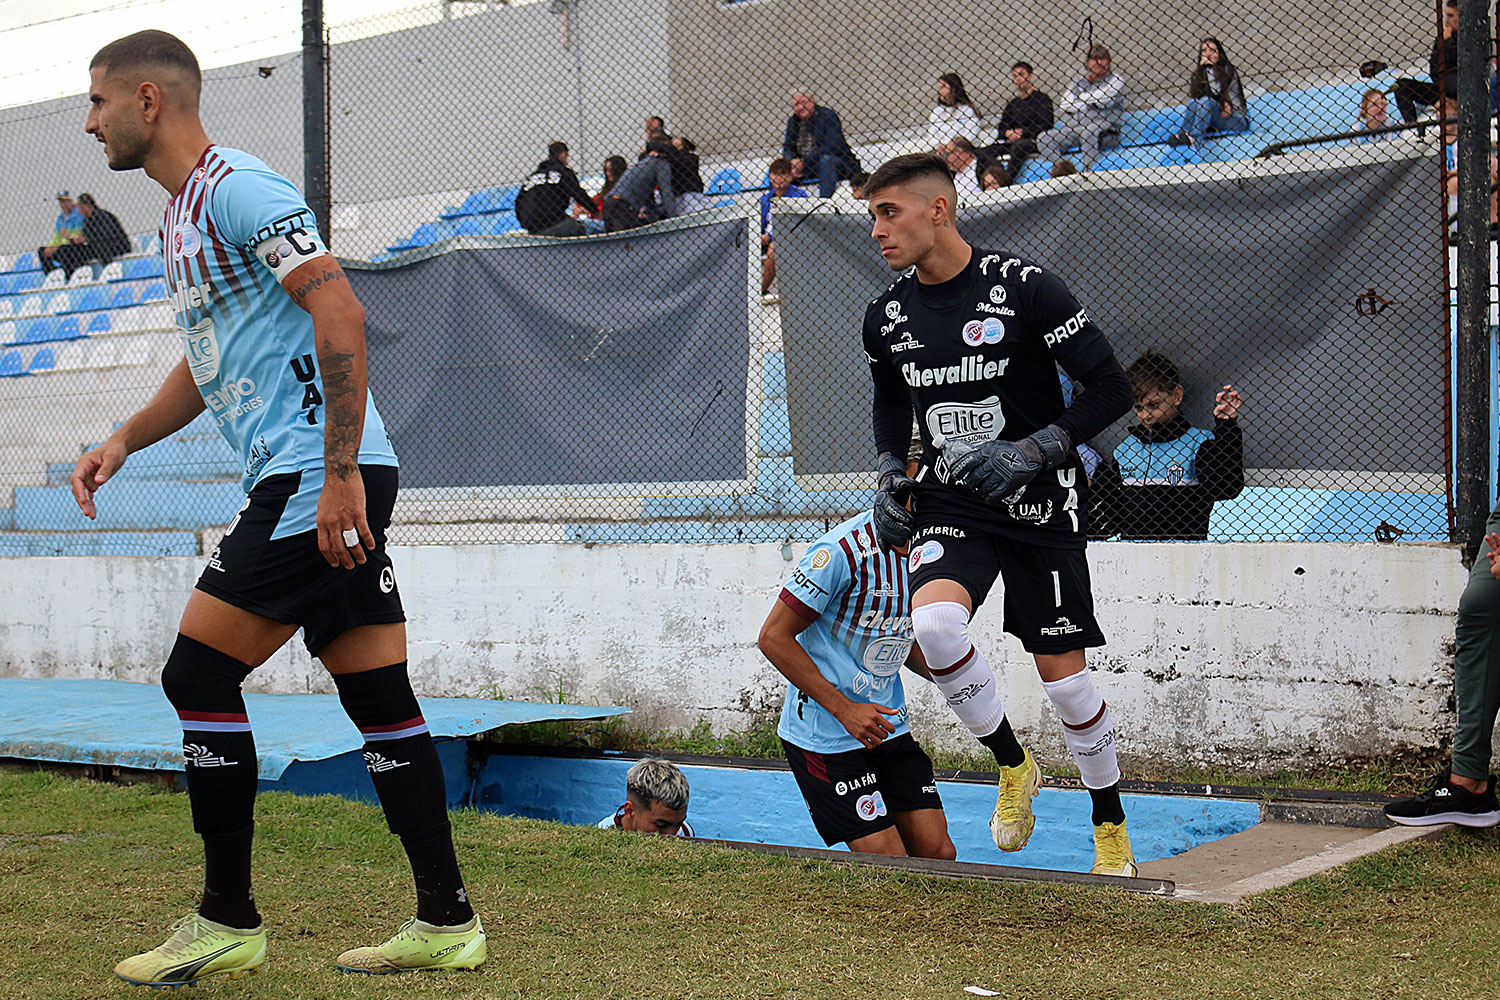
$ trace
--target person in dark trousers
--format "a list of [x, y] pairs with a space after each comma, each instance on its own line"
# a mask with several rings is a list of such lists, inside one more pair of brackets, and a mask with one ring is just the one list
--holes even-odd
[[593, 200], [581, 186], [576, 175], [568, 165], [569, 148], [565, 142], [555, 141], [548, 146], [548, 156], [523, 182], [517, 196], [515, 210], [518, 221], [532, 235], [568, 237], [585, 235], [583, 224], [568, 214], [569, 202], [575, 203], [591, 216], [597, 216]]
[[1214, 502], [1238, 497], [1244, 486], [1242, 433], [1237, 417], [1244, 400], [1239, 392], [1227, 383], [1215, 396], [1214, 430], [1193, 427], [1180, 411], [1185, 392], [1177, 366], [1161, 353], [1147, 352], [1127, 367], [1138, 422], [1114, 452], [1113, 460], [1101, 463], [1093, 478], [1094, 501], [1090, 514], [1090, 537], [1101, 538], [1117, 534], [1126, 539], [1162, 539], [1205, 540]]
[[817, 180], [820, 197], [831, 198], [839, 183], [861, 169], [859, 161], [846, 140], [838, 114], [831, 109], [817, 105], [813, 97], [803, 90], [792, 94], [793, 114], [788, 118], [783, 138], [782, 157], [792, 162], [794, 180]]
[[[1418, 119], [1417, 106], [1435, 106], [1441, 100], [1456, 107], [1457, 85], [1457, 31], [1458, 13], [1456, 0], [1448, 0], [1443, 10], [1443, 24], [1433, 45], [1429, 61], [1430, 82], [1407, 78], [1399, 78], [1394, 85], [1394, 97], [1403, 121], [1414, 122]], [[1425, 130], [1419, 130], [1419, 134], [1425, 134]]]
[[1017, 96], [1006, 103], [998, 129], [998, 141], [981, 150], [992, 160], [1006, 159], [1005, 172], [1012, 178], [1016, 177], [1026, 158], [1037, 153], [1036, 136], [1054, 126], [1054, 107], [1051, 98], [1034, 87], [1034, 71], [1030, 63], [1019, 60], [1012, 66], [1011, 75]]
[[83, 218], [82, 233], [71, 238], [68, 244], [58, 247], [54, 256], [55, 266], [61, 267], [69, 277], [79, 267], [92, 259], [104, 264], [130, 251], [130, 240], [115, 214], [99, 208], [91, 194], [83, 193], [78, 196], [77, 207]]
[[1450, 764], [1425, 793], [1386, 805], [1384, 814], [1395, 823], [1411, 826], [1425, 826], [1449, 823], [1480, 828], [1500, 825], [1500, 805], [1496, 796], [1496, 776], [1490, 773], [1493, 728], [1500, 705], [1500, 506], [1488, 515], [1483, 556], [1476, 559], [1459, 603], [1455, 637], [1454, 686], [1456, 709], [1456, 723]]
[[624, 231], [679, 214], [679, 200], [675, 191], [669, 157], [670, 143], [654, 139], [648, 146], [647, 154], [626, 170], [603, 199], [602, 210], [607, 232]]

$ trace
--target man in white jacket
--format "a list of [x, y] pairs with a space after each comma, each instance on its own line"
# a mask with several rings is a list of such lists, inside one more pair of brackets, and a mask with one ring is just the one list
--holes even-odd
[[1091, 169], [1104, 149], [1118, 147], [1124, 108], [1124, 80], [1113, 72], [1110, 51], [1102, 45], [1094, 45], [1089, 51], [1085, 66], [1088, 75], [1068, 88], [1059, 101], [1057, 122], [1054, 127], [1040, 134], [1037, 139], [1040, 158], [1057, 162], [1065, 150], [1076, 143], [1080, 148], [1081, 169]]

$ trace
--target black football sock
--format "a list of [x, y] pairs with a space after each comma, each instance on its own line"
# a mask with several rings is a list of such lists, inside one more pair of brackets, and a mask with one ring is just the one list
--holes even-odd
[[1024, 763], [1025, 753], [1014, 733], [1007, 717], [1003, 717], [999, 725], [993, 733], [978, 738], [981, 743], [990, 749], [997, 763], [1003, 767], [1013, 767]]

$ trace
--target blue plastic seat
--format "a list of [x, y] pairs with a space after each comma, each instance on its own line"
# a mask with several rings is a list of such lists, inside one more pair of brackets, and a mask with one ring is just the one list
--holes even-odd
[[36, 352], [26, 370], [28, 374], [54, 369], [56, 365], [55, 351], [50, 347], [40, 349]]
[[500, 235], [521, 230], [521, 226], [513, 213], [502, 213], [490, 217], [486, 222], [485, 233], [489, 235]]
[[514, 210], [519, 190], [519, 185], [508, 185], [506, 186], [489, 189], [489, 205], [487, 212], [506, 212]]
[[75, 312], [95, 312], [105, 308], [105, 290], [100, 287], [93, 287], [85, 290], [75, 299], [72, 308], [68, 311]]
[[98, 333], [108, 333], [111, 328], [111, 323], [110, 318], [107, 312], [97, 312], [87, 319], [86, 334], [91, 335]]
[[39, 270], [39, 265], [36, 253], [31, 250], [20, 255], [10, 270], [14, 272], [33, 271]]
[[51, 317], [44, 317], [27, 322], [20, 339], [20, 343], [34, 343], [48, 341], [54, 339], [54, 333], [56, 329], [56, 319]]
[[113, 309], [127, 308], [136, 305], [136, 297], [134, 287], [127, 285], [122, 285], [116, 289], [108, 304], [108, 308]]
[[1167, 148], [1162, 154], [1158, 163], [1163, 166], [1194, 164], [1205, 162], [1203, 156], [1197, 147], [1190, 146], [1183, 146], [1172, 148]]
[[20, 350], [10, 350], [0, 356], [0, 377], [18, 376], [25, 373]]
[[58, 323], [51, 339], [62, 340], [68, 340], [79, 339], [85, 336], [79, 317], [75, 315], [62, 318]]
[[1109, 151], [1102, 154], [1091, 169], [1093, 171], [1108, 171], [1131, 168], [1131, 166], [1124, 154], [1118, 151]]
[[457, 209], [449, 207], [439, 217], [445, 219], [453, 219], [479, 215], [485, 211], [488, 201], [487, 191], [480, 189], [470, 194]]
[[144, 303], [150, 301], [163, 300], [168, 297], [166, 286], [164, 281], [155, 281], [145, 286], [141, 293], [139, 302]]
[[160, 260], [153, 258], [141, 258], [129, 262], [124, 271], [124, 276], [127, 280], [148, 278], [163, 277], [163, 270]]
[[484, 233], [484, 220], [478, 216], [470, 216], [459, 219], [455, 235], [479, 235]]
[[709, 195], [724, 194], [737, 194], [743, 191], [743, 181], [740, 173], [735, 167], [728, 167], [719, 171], [714, 175], [705, 189], [705, 193]]
[[15, 292], [27, 292], [40, 288], [44, 277], [40, 271], [33, 270], [19, 274], [16, 279]]

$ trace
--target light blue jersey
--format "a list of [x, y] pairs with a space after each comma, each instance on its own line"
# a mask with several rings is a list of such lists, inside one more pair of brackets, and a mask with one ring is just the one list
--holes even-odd
[[[329, 254], [301, 192], [258, 159], [238, 150], [210, 145], [180, 191], [168, 202], [160, 235], [168, 288], [191, 374], [217, 426], [243, 460], [243, 488], [247, 493], [267, 476], [302, 472], [301, 502], [291, 503], [273, 538], [311, 529], [324, 462], [324, 399], [312, 318], [279, 285], [299, 266]], [[361, 464], [394, 466], [398, 463], [372, 396], [368, 395], [358, 460]]]
[[[908, 732], [906, 703], [900, 673], [913, 646], [907, 559], [881, 551], [875, 539], [872, 513], [866, 512], [837, 525], [809, 548], [781, 590], [780, 600], [811, 624], [796, 637], [825, 678], [852, 701], [877, 703], [898, 711], [887, 719], [896, 726], [894, 736]], [[789, 682], [777, 733], [785, 740], [802, 749], [822, 753], [836, 753], [863, 748], [833, 715]]]

